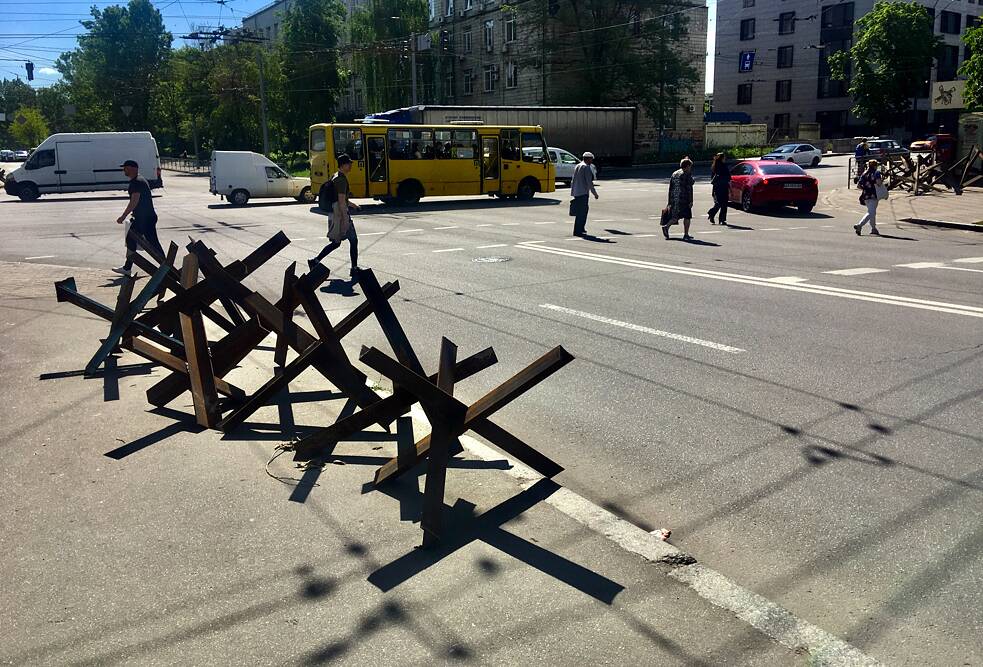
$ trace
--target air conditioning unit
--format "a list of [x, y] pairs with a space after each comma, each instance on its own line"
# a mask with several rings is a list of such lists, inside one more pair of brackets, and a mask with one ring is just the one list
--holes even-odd
[[466, 8], [464, 9], [459, 10], [458, 15], [460, 18], [464, 18], [467, 16], [469, 9]]
[[687, 110], [689, 113], [693, 113], [694, 112], [696, 108], [695, 105], [691, 104], [687, 106]]

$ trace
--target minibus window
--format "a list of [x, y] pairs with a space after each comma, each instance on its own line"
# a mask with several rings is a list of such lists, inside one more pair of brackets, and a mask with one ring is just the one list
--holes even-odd
[[546, 147], [541, 134], [529, 132], [523, 132], [522, 136], [523, 160], [527, 162], [542, 163], [546, 162]]
[[333, 133], [335, 157], [343, 153], [347, 155], [354, 161], [362, 161], [362, 151], [361, 130], [356, 128], [335, 128]]
[[310, 152], [322, 152], [326, 150], [326, 133], [324, 129], [316, 129], [310, 132]]
[[55, 151], [53, 150], [46, 150], [36, 151], [25, 164], [25, 169], [30, 170], [53, 166], [55, 165]]

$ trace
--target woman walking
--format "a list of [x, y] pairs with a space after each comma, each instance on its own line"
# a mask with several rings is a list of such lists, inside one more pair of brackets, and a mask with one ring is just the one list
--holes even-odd
[[719, 211], [719, 221], [721, 225], [726, 225], [729, 202], [729, 188], [731, 177], [730, 171], [726, 164], [726, 154], [722, 152], [714, 156], [711, 167], [711, 182], [712, 196], [714, 204], [712, 208], [708, 210], [708, 217], [711, 224], [716, 224], [714, 217]]
[[689, 231], [692, 216], [693, 194], [694, 179], [691, 173], [693, 162], [687, 157], [680, 160], [680, 168], [672, 174], [669, 185], [668, 202], [670, 213], [668, 224], [661, 227], [665, 238], [669, 239], [669, 226], [682, 220], [684, 231], [683, 240], [692, 240]]
[[876, 225], [876, 213], [879, 200], [877, 190], [883, 186], [883, 178], [881, 173], [878, 169], [879, 162], [873, 159], [867, 162], [866, 169], [859, 179], [858, 183], [861, 193], [859, 200], [861, 204], [866, 206], [867, 212], [854, 227], [855, 233], [859, 236], [864, 225], [869, 223], [871, 228], [871, 235], [880, 235]]

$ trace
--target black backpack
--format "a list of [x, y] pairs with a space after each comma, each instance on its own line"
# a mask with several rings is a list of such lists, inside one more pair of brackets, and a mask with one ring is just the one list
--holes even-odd
[[333, 204], [337, 202], [338, 196], [332, 176], [321, 188], [319, 198], [319, 207], [330, 210], [332, 208]]

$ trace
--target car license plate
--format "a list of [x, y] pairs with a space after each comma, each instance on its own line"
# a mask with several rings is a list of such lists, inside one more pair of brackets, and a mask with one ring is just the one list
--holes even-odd
[[803, 187], [801, 183], [787, 183], [789, 184], [784, 184], [784, 188], [787, 189], [802, 189], [802, 186]]

